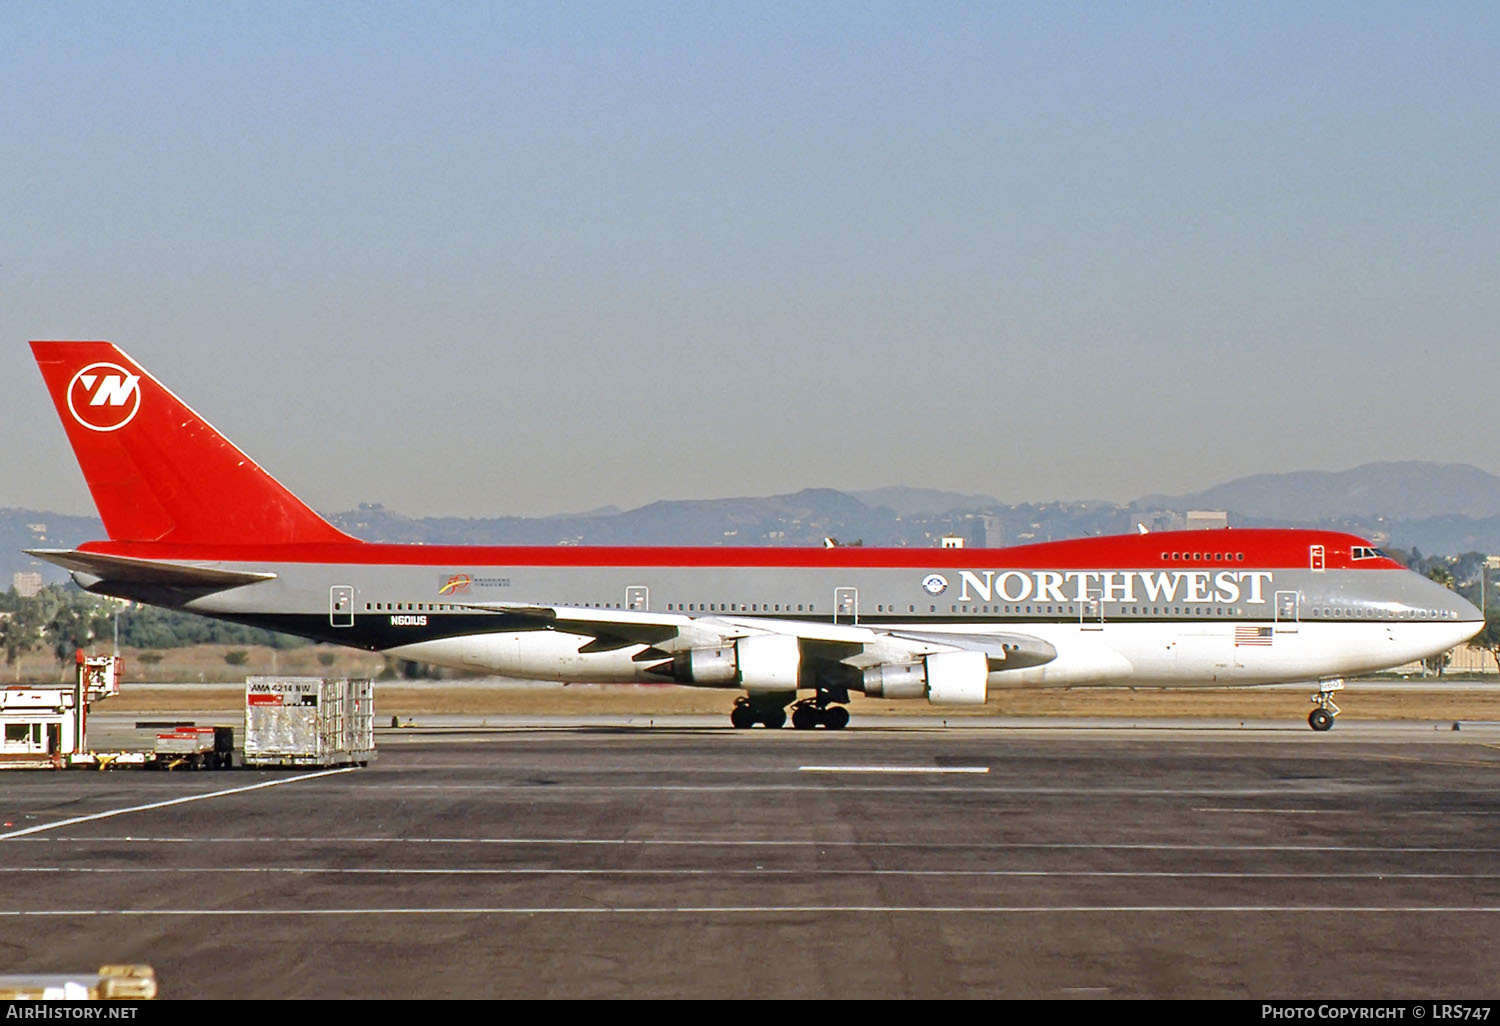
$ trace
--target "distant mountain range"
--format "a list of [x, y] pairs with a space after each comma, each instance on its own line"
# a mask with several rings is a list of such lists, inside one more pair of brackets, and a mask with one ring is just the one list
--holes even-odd
[[1133, 504], [1145, 508], [1194, 508], [1230, 510], [1244, 517], [1306, 522], [1350, 517], [1382, 517], [1389, 520], [1411, 520], [1454, 515], [1476, 518], [1500, 516], [1500, 478], [1470, 465], [1411, 461], [1368, 464], [1341, 472], [1304, 471], [1243, 477], [1199, 492], [1176, 496], [1154, 495], [1144, 497]]
[[789, 495], [701, 500], [663, 500], [630, 511], [604, 511], [537, 518], [410, 518], [375, 504], [362, 504], [359, 510], [331, 515], [330, 519], [342, 529], [358, 537], [374, 540], [454, 544], [734, 545], [814, 544], [831, 534], [841, 537], [866, 537], [870, 544], [896, 545], [903, 543], [897, 515], [889, 508], [874, 509], [849, 494], [829, 489], [809, 489]]
[[11, 589], [13, 573], [25, 570], [38, 570], [48, 582], [67, 580], [67, 574], [59, 569], [32, 559], [22, 549], [73, 547], [84, 541], [102, 537], [102, 523], [96, 517], [83, 517], [20, 509], [0, 509], [0, 591]]
[[[1231, 526], [1325, 526], [1351, 531], [1395, 548], [1421, 548], [1426, 554], [1500, 553], [1500, 478], [1468, 465], [1425, 462], [1373, 463], [1342, 472], [1307, 471], [1249, 476], [1186, 495], [1150, 495], [1125, 505], [1099, 501], [1005, 504], [993, 497], [898, 486], [850, 493], [829, 489], [808, 489], [789, 495], [702, 500], [662, 500], [631, 511], [608, 507], [584, 513], [534, 518], [412, 518], [371, 503], [329, 517], [344, 530], [366, 540], [433, 544], [821, 546], [825, 537], [880, 546], [935, 546], [942, 534], [961, 534], [969, 546], [1007, 545], [1092, 534], [1130, 532], [1140, 523], [1156, 530], [1182, 527], [1187, 509], [1226, 509]], [[7, 589], [16, 570], [39, 570], [48, 582], [65, 579], [62, 571], [23, 555], [23, 548], [68, 547], [103, 535], [98, 519], [15, 509], [0, 509], [0, 590]]]
[[927, 515], [938, 514], [956, 510], [970, 510], [999, 507], [1003, 504], [996, 498], [985, 495], [968, 495], [931, 489], [900, 486], [882, 488], [845, 493], [874, 508], [884, 507], [892, 510], [899, 516]]

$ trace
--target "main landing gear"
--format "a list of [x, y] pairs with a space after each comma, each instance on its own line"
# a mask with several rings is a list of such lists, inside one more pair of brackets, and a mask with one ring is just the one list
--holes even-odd
[[1334, 723], [1334, 719], [1341, 711], [1331, 698], [1333, 693], [1344, 689], [1344, 681], [1335, 679], [1319, 682], [1319, 690], [1310, 696], [1310, 700], [1317, 706], [1308, 716], [1308, 723], [1314, 731], [1322, 732], [1330, 730]]
[[849, 712], [842, 706], [825, 704], [819, 705], [819, 698], [809, 698], [796, 703], [792, 708], [792, 721], [794, 728], [801, 730], [810, 730], [820, 726], [830, 730], [840, 730], [847, 726], [849, 719]]
[[730, 716], [732, 725], [739, 729], [748, 729], [761, 722], [768, 728], [779, 729], [785, 725], [787, 716], [782, 702], [754, 702], [745, 695], [736, 699]]
[[[736, 699], [730, 717], [734, 728], [747, 729], [759, 723], [773, 729], [783, 728], [787, 719], [786, 706], [796, 695], [789, 693], [771, 695], [741, 696]], [[841, 730], [849, 723], [849, 713], [843, 706], [832, 704], [836, 697], [830, 692], [820, 691], [816, 697], [804, 699], [791, 705], [791, 718], [793, 726], [799, 730], [810, 730], [820, 726], [830, 730]], [[847, 701], [846, 694], [841, 700]]]

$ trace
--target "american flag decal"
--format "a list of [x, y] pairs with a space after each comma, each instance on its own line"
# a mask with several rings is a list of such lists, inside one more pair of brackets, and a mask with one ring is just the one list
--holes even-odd
[[1234, 646], [1250, 645], [1269, 646], [1273, 644], [1273, 628], [1264, 626], [1236, 626], [1234, 630]]

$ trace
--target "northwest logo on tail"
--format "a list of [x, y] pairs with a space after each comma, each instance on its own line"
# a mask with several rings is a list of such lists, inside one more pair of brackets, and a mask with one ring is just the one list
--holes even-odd
[[88, 429], [103, 432], [118, 430], [130, 422], [139, 410], [141, 400], [140, 377], [114, 363], [102, 362], [89, 365], [76, 373], [70, 382], [67, 392], [68, 408], [74, 419]]

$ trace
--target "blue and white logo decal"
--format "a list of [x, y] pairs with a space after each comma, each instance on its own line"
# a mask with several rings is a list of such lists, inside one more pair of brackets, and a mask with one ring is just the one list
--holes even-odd
[[948, 586], [948, 581], [944, 576], [935, 573], [927, 576], [923, 579], [922, 584], [923, 589], [931, 595], [935, 596], [940, 594], [945, 591]]

